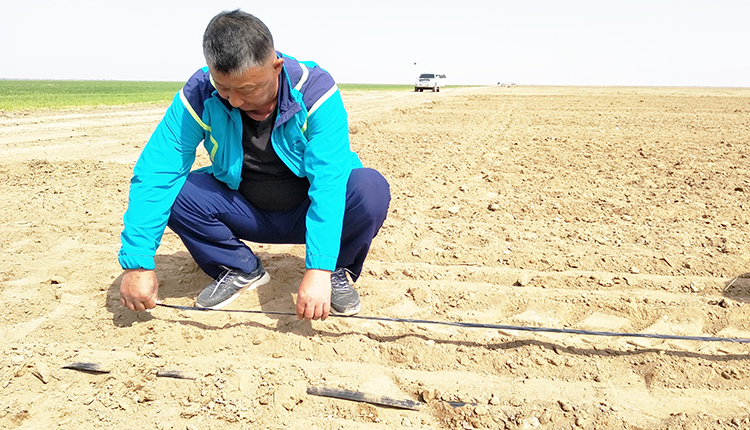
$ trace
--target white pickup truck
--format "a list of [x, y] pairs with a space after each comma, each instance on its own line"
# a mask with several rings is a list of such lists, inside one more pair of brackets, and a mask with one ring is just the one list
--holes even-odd
[[434, 92], [439, 92], [441, 87], [445, 86], [446, 77], [444, 74], [426, 73], [422, 73], [416, 78], [414, 86], [414, 90], [421, 92], [425, 89], [430, 89]]

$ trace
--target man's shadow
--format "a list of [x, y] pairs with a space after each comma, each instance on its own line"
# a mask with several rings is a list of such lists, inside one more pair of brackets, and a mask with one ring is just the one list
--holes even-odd
[[[246, 291], [236, 300], [227, 306], [226, 309], [249, 309], [264, 312], [275, 312], [296, 313], [295, 303], [297, 290], [305, 271], [304, 259], [287, 253], [256, 252], [256, 254], [271, 277], [270, 281], [253, 291]], [[156, 274], [159, 281], [159, 300], [164, 304], [192, 307], [198, 294], [213, 281], [202, 271], [187, 252], [182, 251], [169, 255], [155, 255]], [[137, 322], [151, 321], [155, 317], [149, 312], [137, 312], [129, 310], [120, 303], [120, 286], [124, 271], [112, 283], [107, 291], [106, 308], [112, 315], [114, 325], [118, 327], [128, 327]], [[265, 314], [269, 317], [278, 320], [291, 318], [284, 315]]]

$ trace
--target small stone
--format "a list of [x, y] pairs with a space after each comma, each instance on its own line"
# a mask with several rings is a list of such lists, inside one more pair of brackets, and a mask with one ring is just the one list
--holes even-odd
[[457, 214], [460, 210], [460, 206], [453, 206], [448, 209], [449, 214], [450, 213], [453, 214]]
[[549, 410], [544, 410], [540, 416], [538, 421], [542, 424], [546, 424], [551, 422], [552, 420], [552, 415]]
[[480, 405], [479, 405], [474, 408], [474, 413], [479, 416], [487, 415], [489, 412], [488, 408], [484, 406]]
[[283, 356], [284, 355], [280, 352], [276, 351], [277, 352], [273, 352], [272, 357], [275, 358], [282, 358]]
[[404, 417], [401, 422], [401, 425], [404, 427], [411, 427], [412, 425], [409, 419]]
[[310, 340], [305, 338], [305, 339], [300, 340], [299, 347], [300, 351], [305, 351], [311, 348], [312, 346], [312, 344]]
[[[127, 412], [131, 411], [132, 407], [131, 404], [126, 401], [125, 398], [122, 398], [118, 400], [117, 399], [116, 406], [118, 406], [122, 409]], [[115, 409], [115, 406], [113, 406], [113, 409]]]
[[492, 211], [496, 211], [500, 210], [500, 205], [496, 203], [492, 203], [488, 206], [488, 210]]
[[520, 286], [524, 287], [530, 285], [533, 280], [533, 276], [530, 274], [526, 273], [522, 275], [521, 275], [514, 284], [514, 286]]
[[437, 394], [435, 390], [435, 389], [430, 388], [428, 389], [424, 389], [420, 394], [422, 401], [428, 403], [436, 398]]
[[571, 412], [573, 411], [573, 407], [572, 406], [569, 402], [561, 400], [559, 400], [558, 403], [561, 409], [565, 412]]
[[50, 381], [50, 369], [45, 363], [41, 362], [36, 362], [31, 369], [31, 373], [46, 385]]
[[276, 394], [276, 398], [280, 399], [281, 406], [288, 411], [293, 411], [297, 405], [301, 403], [302, 401], [301, 397], [298, 394], [292, 387], [282, 387]]

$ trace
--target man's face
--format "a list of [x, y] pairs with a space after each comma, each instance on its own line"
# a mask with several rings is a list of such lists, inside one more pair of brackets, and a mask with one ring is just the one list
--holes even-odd
[[246, 112], [262, 115], [270, 114], [275, 105], [278, 89], [278, 77], [283, 65], [283, 60], [273, 55], [262, 65], [248, 69], [241, 73], [227, 74], [211, 71], [211, 75], [218, 93], [233, 106]]

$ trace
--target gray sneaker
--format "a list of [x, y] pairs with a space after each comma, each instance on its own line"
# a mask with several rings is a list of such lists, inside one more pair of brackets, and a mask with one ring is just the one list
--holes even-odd
[[347, 270], [344, 268], [337, 268], [331, 275], [331, 284], [332, 288], [331, 295], [331, 313], [335, 315], [343, 315], [345, 316], [357, 314], [361, 308], [361, 304], [359, 294], [352, 286], [347, 275]]
[[199, 294], [195, 306], [205, 308], [220, 309], [232, 302], [246, 289], [254, 289], [270, 281], [270, 276], [264, 269], [262, 265], [258, 261], [258, 267], [250, 273], [245, 273], [235, 269], [231, 269], [224, 267], [225, 270], [208, 286]]

